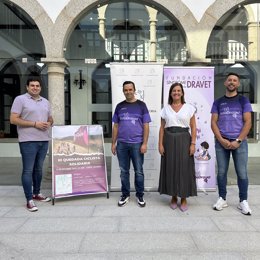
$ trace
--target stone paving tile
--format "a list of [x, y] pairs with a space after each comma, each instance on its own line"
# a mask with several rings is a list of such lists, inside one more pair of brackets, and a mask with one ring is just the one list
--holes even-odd
[[0, 217], [5, 216], [7, 214], [8, 214], [9, 211], [11, 211], [12, 207], [4, 207], [6, 206], [2, 207], [0, 205]]
[[177, 249], [181, 251], [192, 250], [197, 249], [194, 242], [190, 235], [183, 233], [140, 233], [132, 232], [130, 233], [115, 233], [111, 234], [105, 233], [101, 236], [97, 234], [93, 234], [87, 233], [81, 245], [80, 252], [82, 253], [86, 252], [91, 253], [98, 252], [105, 253], [103, 252], [112, 253], [134, 253], [138, 252], [141, 256], [144, 253], [160, 252], [162, 253], [167, 252], [171, 252]]
[[[37, 254], [37, 260], [52, 260], [50, 259], [59, 260], [84, 260], [88, 259], [95, 260], [150, 260], [185, 260], [189, 259], [196, 260], [205, 260], [209, 259], [214, 260], [246, 260], [250, 259], [251, 260], [258, 259], [251, 255], [248, 254], [242, 255], [236, 252], [224, 253], [219, 253], [217, 256], [216, 253], [203, 253], [191, 251], [189, 252], [182, 252], [180, 251], [178, 252], [170, 251], [166, 253], [141, 253], [143, 254], [137, 253], [95, 253], [88, 253], [69, 254], [41, 255]], [[255, 255], [256, 257], [260, 255]], [[30, 258], [33, 259], [35, 258]]]
[[15, 196], [20, 197], [21, 195], [24, 199], [24, 195], [22, 186], [2, 186], [4, 185], [0, 186], [1, 187], [0, 192], [3, 192], [3, 190], [5, 194], [3, 195], [10, 197], [17, 197]]
[[[4, 215], [4, 217], [28, 217], [32, 218], [55, 217], [59, 218], [62, 217], [88, 217], [93, 215], [94, 210], [95, 206], [64, 206], [53, 206], [49, 204], [43, 203], [37, 203], [38, 211], [33, 213], [28, 211], [23, 207], [15, 207]], [[0, 208], [0, 214], [1, 212], [1, 206]]]
[[26, 222], [27, 218], [0, 218], [0, 233], [12, 233], [16, 232], [17, 229]]
[[254, 217], [250, 218], [247, 220], [250, 225], [254, 227], [257, 231], [260, 231], [260, 217]]
[[0, 243], [0, 259], [3, 260], [7, 260], [11, 259], [18, 260], [27, 260], [31, 259], [31, 257], [27, 255], [23, 255], [23, 252], [22, 252], [11, 246], [8, 246]]
[[0, 207], [4, 207], [5, 205], [5, 207], [9, 206], [10, 207], [17, 206], [21, 206], [25, 208], [26, 208], [26, 202], [24, 198], [20, 197], [13, 197], [7, 196], [3, 197], [3, 195], [0, 200]]
[[168, 233], [175, 232], [182, 232], [205, 231], [217, 231], [219, 230], [217, 226], [213, 221], [208, 218], [204, 217], [194, 217], [186, 218], [173, 216], [171, 217], [166, 217], [162, 216], [160, 217], [147, 217], [143, 218], [135, 217], [127, 217], [121, 218], [120, 232], [170, 232]]
[[[6, 189], [2, 189], [2, 185], [1, 187], [0, 192], [0, 198], [2, 198], [4, 196], [6, 196], [9, 190]], [[0, 199], [0, 200], [1, 200], [2, 199]]]
[[107, 205], [114, 204], [113, 200], [111, 200], [111, 194], [109, 199], [108, 200], [106, 193], [105, 194], [89, 195], [74, 196], [70, 197], [62, 198], [55, 198], [55, 202], [54, 206], [59, 205], [72, 205], [70, 204], [77, 205], [83, 205], [81, 206], [88, 205]]
[[95, 218], [88, 217], [82, 218], [75, 218], [77, 217], [69, 218], [48, 218], [38, 218], [30, 219], [17, 231], [20, 233], [70, 233], [76, 233], [95, 232], [99, 233], [106, 232], [117, 232], [118, 228], [119, 220], [114, 218], [95, 217]]
[[[211, 259], [225, 259], [229, 260], [236, 259], [260, 259], [260, 205], [259, 201], [260, 193], [260, 186], [249, 186], [249, 202], [253, 212], [252, 216], [245, 216], [237, 209], [238, 191], [237, 186], [228, 186], [228, 199], [229, 207], [221, 211], [213, 211], [212, 206], [217, 197], [217, 192], [198, 193], [198, 197], [188, 198], [189, 210], [183, 214], [179, 209], [173, 210], [169, 207], [170, 197], [154, 192], [146, 192], [145, 197], [148, 205], [144, 208], [137, 207], [134, 191], [131, 195], [131, 202], [122, 208], [116, 206], [121, 192], [111, 192], [108, 200], [104, 194], [57, 199], [54, 206], [50, 203], [37, 203], [40, 211], [33, 213], [26, 210], [24, 195], [21, 186], [0, 186], [0, 259], [34, 259], [37, 254], [37, 259], [107, 259], [111, 260], [134, 259], [179, 259]], [[50, 194], [51, 189], [43, 189], [44, 194]]]
[[1, 234], [0, 239], [0, 245], [4, 245], [7, 248], [14, 249], [18, 252], [20, 252], [24, 255], [31, 254], [35, 256], [39, 253], [44, 253], [48, 252], [49, 254], [54, 253], [78, 253], [82, 241], [84, 237], [84, 233], [75, 233], [43, 234], [38, 234], [32, 233], [28, 234], [22, 233], [24, 234], [19, 234]]
[[[58, 254], [37, 254], [37, 260], [109, 260], [119, 260], [123, 258], [117, 258], [120, 257], [116, 254], [110, 253], [112, 254], [102, 253], [89, 254], [87, 253], [74, 253], [60, 254], [56, 253]], [[31, 256], [32, 258], [30, 259], [35, 259], [33, 255]]]
[[232, 217], [220, 217], [222, 216], [216, 217], [211, 217], [211, 218], [215, 223], [218, 227], [220, 231], [232, 231], [243, 232], [257, 231], [257, 230], [254, 226], [250, 224], [250, 219], [249, 221], [250, 216], [246, 216], [240, 215], [242, 216]]
[[162, 215], [167, 216], [178, 215], [181, 213], [177, 211], [179, 210], [173, 211], [169, 206], [161, 205], [157, 205], [149, 204], [144, 208], [139, 207], [136, 203], [129, 202], [128, 204], [123, 207], [119, 207], [116, 205], [110, 206], [112, 205], [96, 206], [93, 215], [96, 216], [113, 216], [117, 217], [122, 216], [120, 217], [129, 216], [139, 216], [141, 217], [145, 215], [146, 216], [160, 216]]
[[213, 253], [206, 253], [195, 251], [188, 250], [184, 251], [178, 250], [179, 249], [175, 249], [166, 253], [146, 253], [140, 254], [136, 253], [126, 254], [123, 253], [119, 254], [117, 259], [128, 260], [181, 260], [185, 260], [189, 259], [196, 260], [244, 260], [253, 259], [251, 255], [245, 254], [247, 255], [242, 255], [239, 253], [235, 252], [225, 253], [221, 253], [221, 252], [217, 254], [215, 252]]
[[192, 235], [193, 239], [200, 251], [204, 251], [204, 250], [208, 251], [217, 252], [221, 251], [222, 252], [229, 252], [233, 251], [245, 253], [246, 252], [255, 252], [260, 254], [260, 232], [225, 232], [194, 232]]
[[[203, 253], [191, 251], [187, 252], [176, 252], [176, 249], [174, 252], [162, 253], [133, 253], [71, 253], [62, 254], [58, 253], [46, 254], [37, 253], [37, 260], [84, 260], [88, 259], [95, 260], [185, 260], [189, 259], [196, 260], [208, 260], [206, 259], [215, 260], [258, 260], [260, 255], [258, 254], [243, 254], [235, 252], [225, 253]], [[1, 250], [0, 257], [2, 255], [6, 257], [5, 259], [26, 260], [35, 260], [35, 254], [29, 254], [27, 253], [23, 255], [17, 253], [4, 251]]]

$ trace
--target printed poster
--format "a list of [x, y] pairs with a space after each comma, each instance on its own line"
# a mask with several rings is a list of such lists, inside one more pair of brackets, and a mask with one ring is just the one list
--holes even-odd
[[52, 131], [52, 194], [53, 198], [72, 196], [99, 193], [107, 193], [108, 189], [106, 165], [104, 151], [103, 128], [99, 125], [68, 125], [66, 126], [53, 126]]
[[186, 103], [190, 103], [196, 107], [196, 113], [195, 115], [197, 127], [197, 134], [195, 158], [195, 165], [197, 184], [198, 190], [216, 190], [215, 163], [215, 159], [214, 136], [211, 127], [211, 109], [214, 99], [214, 67], [164, 67], [164, 78], [163, 101], [164, 105], [168, 103], [168, 95], [171, 84], [175, 82], [180, 82], [184, 86], [185, 98]]

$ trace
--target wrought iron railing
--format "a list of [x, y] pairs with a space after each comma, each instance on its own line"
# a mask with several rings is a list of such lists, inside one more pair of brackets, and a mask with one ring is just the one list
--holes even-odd
[[[150, 61], [150, 46], [149, 41], [107, 41], [107, 46], [109, 46], [110, 52], [114, 60], [117, 61], [127, 60], [132, 61]], [[206, 57], [213, 59], [227, 59], [237, 61], [244, 61], [248, 59], [248, 53], [247, 46], [242, 43], [234, 41], [229, 41], [225, 42], [209, 42], [207, 48], [207, 53]], [[164, 61], [167, 63], [181, 62], [185, 62], [188, 58], [188, 52], [184, 42], [167, 42], [163, 41], [156, 44], [156, 61]]]
[[166, 41], [158, 43], [157, 42], [156, 55], [157, 60], [161, 60], [159, 59], [165, 60], [168, 62], [166, 63], [179, 62], [184, 62], [188, 59], [187, 50], [184, 42], [164, 42]]
[[233, 41], [222, 42], [218, 41], [219, 42], [209, 42], [207, 48], [207, 53], [206, 57], [208, 58], [215, 59], [227, 59], [237, 61], [246, 61], [248, 58], [248, 53], [247, 46], [244, 44], [239, 42]]
[[[106, 51], [110, 54], [114, 61], [131, 61], [140, 62], [150, 61], [150, 42], [142, 40], [136, 41], [123, 41], [115, 40], [111, 41], [107, 40], [106, 43]], [[183, 62], [187, 60], [187, 51], [184, 42], [161, 42], [156, 44], [156, 61], [162, 61], [167, 63], [176, 62]]]

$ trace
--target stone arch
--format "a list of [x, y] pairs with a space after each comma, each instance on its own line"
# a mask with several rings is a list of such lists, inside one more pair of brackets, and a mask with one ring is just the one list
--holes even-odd
[[[54, 25], [53, 33], [56, 39], [52, 39], [51, 38], [52, 42], [47, 42], [46, 45], [51, 45], [55, 46], [55, 50], [51, 50], [53, 51], [48, 53], [55, 57], [63, 57], [63, 49], [73, 29], [83, 14], [95, 7], [99, 7], [97, 6], [100, 5], [100, 1], [82, 0], [77, 0], [73, 1], [70, 1], [66, 7], [62, 11], [59, 15]], [[190, 10], [183, 4], [181, 0], [174, 0], [170, 3], [166, 0], [159, 0], [149, 1], [145, 0], [141, 3], [145, 5], [147, 4], [152, 7], [158, 6], [167, 13], [175, 18], [180, 24], [185, 34], [185, 30], [183, 24], [187, 24], [190, 26], [194, 24], [196, 20]], [[109, 4], [109, 0], [102, 2], [102, 5]], [[178, 8], [175, 7], [178, 6]], [[47, 40], [50, 41], [50, 39]]]
[[254, 13], [251, 7], [251, 6], [246, 5], [245, 8], [247, 11], [247, 17], [249, 21], [251, 21], [256, 22], [256, 18]]
[[244, 1], [233, 0], [224, 2], [220, 0], [216, 0], [213, 4], [209, 6], [202, 17], [200, 21], [196, 23], [191, 25], [185, 21], [183, 25], [187, 34], [189, 44], [190, 52], [190, 62], [209, 62], [205, 59], [206, 55], [207, 46], [210, 35], [215, 25], [220, 18], [227, 12]]
[[[228, 13], [234, 9], [241, 7], [243, 7], [246, 11], [246, 15], [248, 19], [248, 54], [250, 54], [251, 55], [247, 58], [250, 60], [257, 60], [257, 54], [256, 56], [257, 50], [256, 52], [257, 46], [256, 32], [257, 24], [255, 16], [255, 15], [252, 9], [249, 5], [254, 3], [258, 1], [231, 1], [231, 3], [224, 3], [224, 4], [220, 1], [216, 1], [205, 13], [201, 23], [206, 23], [207, 21], [207, 16], [210, 17], [214, 17], [214, 23], [210, 25], [208, 22], [208, 24], [210, 32], [211, 33], [214, 27], [221, 17], [222, 17], [227, 13]], [[209, 41], [210, 34], [208, 38], [208, 39], [204, 38], [205, 43]], [[223, 6], [222, 8], [220, 7]]]
[[8, 0], [11, 2], [15, 4], [26, 12], [35, 22], [42, 36], [44, 45], [45, 47], [46, 56], [48, 55], [49, 51], [47, 44], [46, 45], [47, 40], [50, 36], [50, 31], [53, 26], [53, 23], [48, 15], [41, 5], [37, 1], [33, 0], [21, 1], [23, 0]]
[[258, 51], [258, 36], [259, 24], [257, 20], [258, 18], [256, 13], [254, 13], [254, 12], [251, 6], [250, 6], [245, 3], [246, 5], [243, 7], [245, 8], [247, 12], [248, 24], [248, 59], [252, 61], [257, 61], [259, 56]]
[[[245, 1], [237, 0], [233, 0], [224, 2], [220, 0], [216, 0], [205, 12], [201, 20], [198, 22], [188, 7], [180, 0], [174, 0], [170, 2], [166, 0], [152, 0], [154, 1], [143, 0], [142, 3], [153, 7], [157, 6], [176, 19], [180, 24], [184, 34], [186, 37], [186, 44], [189, 50], [190, 55], [190, 61], [203, 61], [205, 56], [207, 43], [211, 32], [218, 20], [228, 11], [236, 6], [236, 5], [246, 3]], [[25, 11], [34, 19], [40, 31], [43, 38], [46, 52], [46, 57], [51, 58], [64, 58], [64, 51], [63, 49], [74, 27], [80, 19], [81, 15], [94, 7], [100, 6], [100, 1], [86, 0], [73, 0], [68, 3], [61, 12], [54, 23], [51, 20], [44, 9], [37, 1], [31, 0], [24, 1], [20, 0], [10, 0]], [[102, 4], [109, 4], [108, 0], [102, 2]]]
[[67, 5], [62, 11], [57, 18], [54, 25], [53, 30], [53, 35], [55, 35], [55, 39], [47, 39], [50, 40], [46, 43], [51, 46], [52, 45], [56, 46], [56, 48], [51, 50], [50, 57], [59, 57], [63, 58], [64, 56], [64, 49], [69, 38], [74, 28], [82, 16], [84, 14], [96, 6], [101, 5], [96, 1], [87, 0], [79, 1], [81, 0], [76, 0], [74, 1], [70, 1]]

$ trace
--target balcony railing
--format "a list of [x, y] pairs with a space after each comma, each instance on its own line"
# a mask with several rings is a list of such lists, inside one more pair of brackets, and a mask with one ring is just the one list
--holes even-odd
[[111, 57], [112, 55], [114, 61], [123, 61], [125, 60], [139, 62], [145, 62], [146, 60], [146, 48], [145, 44], [146, 44], [144, 40], [134, 41], [125, 41], [113, 40], [111, 43]]
[[161, 42], [157, 44], [156, 52], [156, 56], [157, 60], [165, 60], [168, 62], [166, 63], [179, 62], [185, 62], [187, 59], [187, 50], [184, 42]]
[[246, 61], [248, 58], [248, 53], [247, 46], [246, 46], [242, 43], [234, 41], [229, 41], [227, 42], [209, 42], [208, 44], [206, 57], [208, 58], [215, 59], [225, 59], [237, 61]]
[[[114, 61], [123, 61], [127, 60], [130, 61], [141, 62], [150, 61], [150, 42], [142, 40], [136, 41], [132, 41], [106, 40], [106, 50], [108, 54], [110, 54]], [[156, 61], [162, 61], [167, 63], [178, 62], [182, 62], [186, 61], [187, 57], [187, 53], [186, 48], [184, 42], [161, 42], [156, 44]]]
[[[94, 58], [97, 59], [112, 58], [112, 60], [118, 62], [122, 61], [145, 62], [151, 61], [150, 52], [150, 42], [146, 40], [127, 41], [107, 39], [103, 41], [97, 40], [89, 41], [85, 48], [81, 48], [79, 53], [74, 53], [74, 56]], [[247, 47], [245, 44], [233, 41], [229, 41], [225, 42], [209, 42], [207, 48], [206, 58], [210, 58], [214, 60], [226, 59], [234, 61], [244, 61], [248, 60], [248, 52]], [[174, 63], [182, 63], [188, 60], [188, 52], [184, 42], [171, 42], [164, 41], [156, 43], [156, 61], [161, 61], [169, 64]]]

